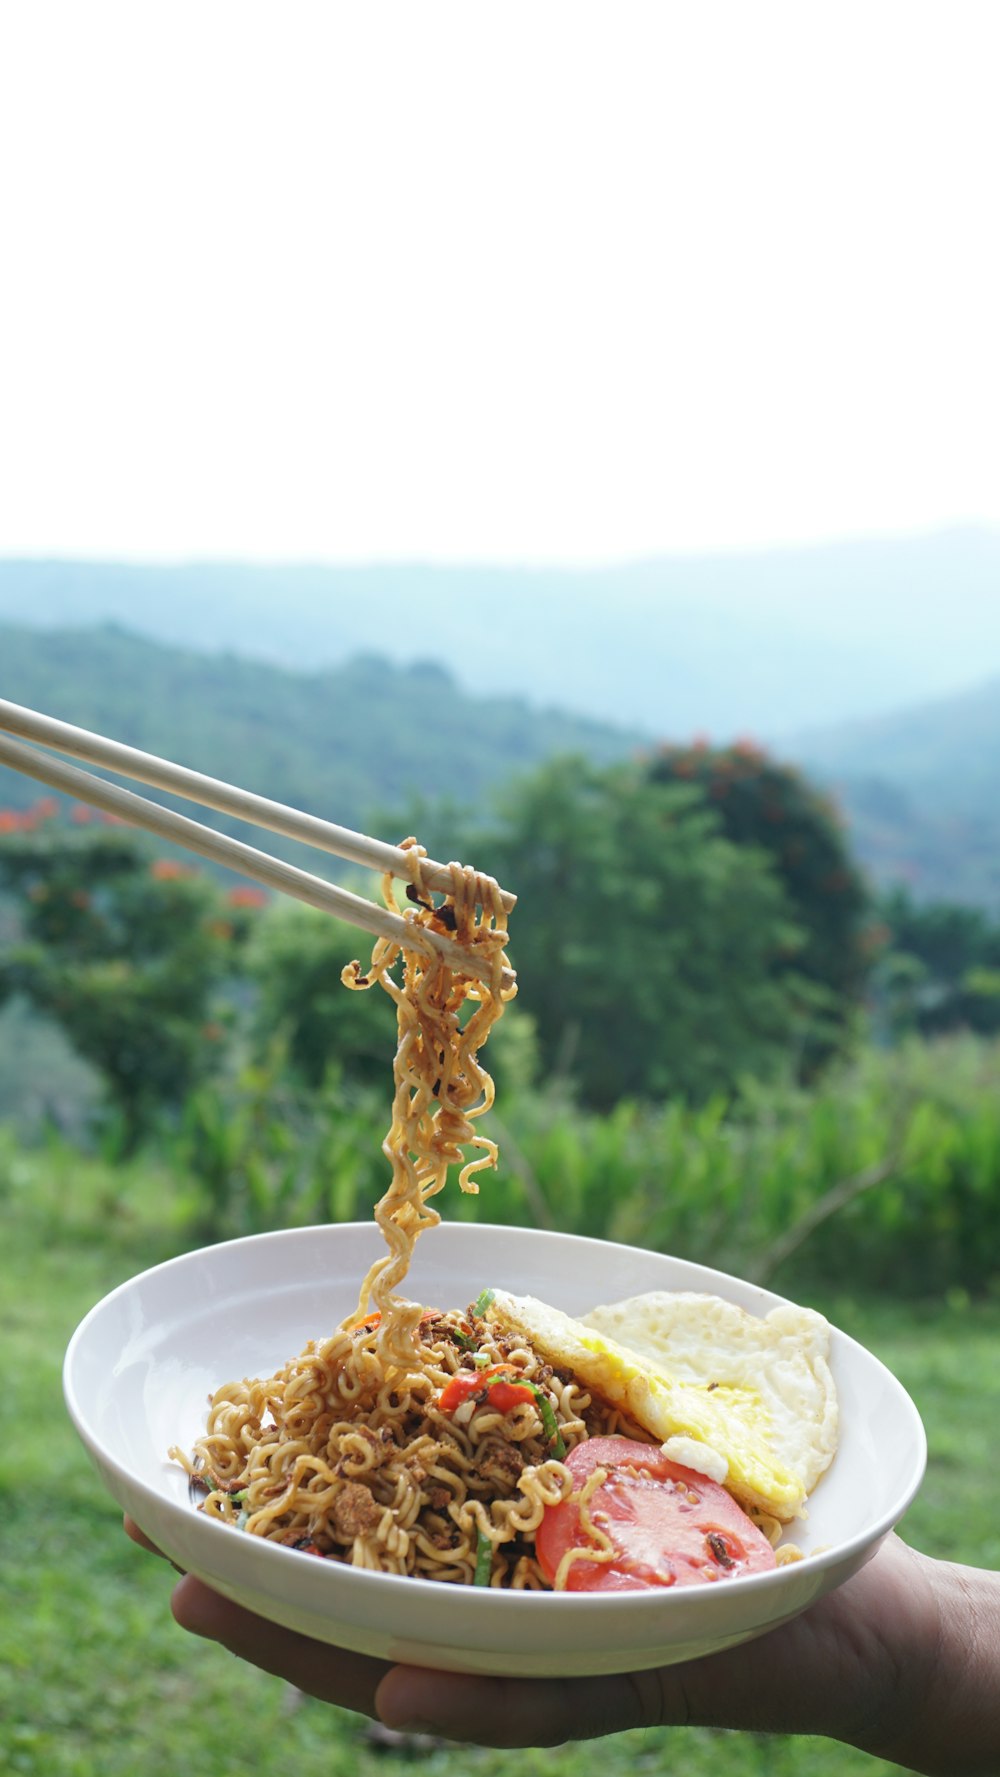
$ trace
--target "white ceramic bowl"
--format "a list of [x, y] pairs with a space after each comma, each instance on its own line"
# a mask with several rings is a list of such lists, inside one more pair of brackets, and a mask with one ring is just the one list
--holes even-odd
[[[394, 1661], [508, 1675], [582, 1675], [642, 1669], [692, 1658], [751, 1638], [797, 1614], [860, 1568], [907, 1508], [922, 1479], [927, 1447], [918, 1413], [902, 1387], [877, 1359], [844, 1334], [834, 1332], [832, 1362], [841, 1404], [842, 1441], [833, 1465], [812, 1494], [807, 1523], [793, 1526], [794, 1540], [811, 1555], [803, 1562], [711, 1587], [599, 1595], [500, 1592], [369, 1573], [314, 1559], [214, 1523], [191, 1506], [186, 1475], [166, 1458], [171, 1443], [188, 1448], [203, 1427], [207, 1396], [225, 1380], [269, 1375], [355, 1308], [359, 1280], [382, 1247], [373, 1223], [276, 1232], [198, 1250], [143, 1273], [105, 1297], [80, 1324], [67, 1351], [63, 1380], [70, 1414], [111, 1494], [172, 1561], [259, 1615], [323, 1641]], [[767, 1313], [781, 1298], [715, 1271], [658, 1254], [583, 1238], [484, 1225], [444, 1224], [420, 1240], [406, 1287], [412, 1298], [439, 1307], [464, 1306], [488, 1285], [537, 1296], [573, 1314], [651, 1289], [712, 1291], [755, 1313]]]

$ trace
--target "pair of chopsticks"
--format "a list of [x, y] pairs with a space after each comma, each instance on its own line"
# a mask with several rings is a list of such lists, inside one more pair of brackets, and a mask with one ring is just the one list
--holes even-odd
[[[404, 850], [0, 698], [0, 763], [74, 798], [245, 875], [271, 889], [289, 895], [360, 927], [372, 936], [388, 938], [429, 955], [437, 953], [456, 970], [485, 976], [487, 970], [470, 951], [452, 940], [338, 886], [37, 749], [42, 745], [241, 819], [409, 883], [410, 871]], [[452, 885], [449, 867], [424, 858], [423, 877], [429, 887], [448, 893]], [[517, 897], [501, 890], [502, 906], [509, 911]], [[506, 970], [503, 985], [510, 985], [514, 975]]]

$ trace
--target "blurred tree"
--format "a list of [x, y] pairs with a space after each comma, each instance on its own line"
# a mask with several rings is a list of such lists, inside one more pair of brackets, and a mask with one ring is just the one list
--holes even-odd
[[218, 883], [169, 858], [152, 858], [145, 842], [125, 828], [98, 824], [82, 809], [70, 826], [49, 820], [7, 829], [0, 842], [0, 886], [13, 897], [19, 931], [0, 951], [0, 1003], [17, 994], [59, 1023], [74, 1048], [98, 1071], [117, 1121], [122, 1151], [133, 1152], [165, 1108], [179, 1108], [191, 1088], [218, 1068], [232, 1011], [221, 990], [233, 974], [256, 909], [266, 897], [252, 889], [224, 890]]
[[805, 943], [771, 860], [760, 847], [730, 843], [697, 787], [656, 781], [643, 765], [597, 769], [575, 759], [561, 759], [524, 778], [509, 790], [494, 829], [468, 838], [469, 854], [520, 896], [511, 924], [511, 954], [522, 982], [518, 1005], [534, 1017], [544, 1066], [576, 1079], [588, 1104], [605, 1108], [623, 1097], [679, 1094], [694, 1100], [731, 1089], [743, 1075], [774, 1076], [795, 1052], [816, 1016], [811, 986], [796, 973], [795, 962]]
[[805, 1059], [807, 1072], [842, 1044], [864, 992], [871, 961], [868, 890], [849, 852], [835, 804], [793, 767], [772, 760], [752, 742], [743, 741], [726, 748], [712, 748], [706, 743], [661, 747], [646, 766], [652, 782], [689, 784], [716, 813], [721, 833], [735, 845], [759, 847], [769, 855], [793, 916], [803, 935], [803, 942], [788, 966], [815, 986], [817, 1007], [824, 1015], [816, 1020]]
[[876, 973], [875, 987], [891, 1035], [913, 1032], [932, 1036], [963, 1028], [989, 1035], [1000, 1032], [1000, 926], [979, 909], [946, 903], [919, 904], [903, 888], [884, 896], [880, 909], [888, 942]]
[[396, 1026], [395, 1007], [381, 988], [359, 993], [346, 990], [341, 981], [342, 968], [353, 958], [370, 955], [371, 941], [355, 928], [297, 903], [276, 906], [261, 923], [247, 952], [246, 968], [256, 990], [251, 1039], [258, 1058], [266, 1053], [277, 1036], [284, 1042], [291, 1067], [301, 1084], [317, 1089], [330, 1068], [337, 1065], [360, 1083], [384, 1086], [388, 1100]]

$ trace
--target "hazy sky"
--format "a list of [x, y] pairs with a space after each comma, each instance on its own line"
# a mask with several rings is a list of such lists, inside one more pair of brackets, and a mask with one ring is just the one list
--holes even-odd
[[0, 2], [0, 554], [590, 560], [916, 529], [962, 519], [1000, 524], [1000, 257], [995, 253], [1000, 9], [993, 0], [838, 0], [838, 5], [549, 0], [260, 4], [260, 0]]

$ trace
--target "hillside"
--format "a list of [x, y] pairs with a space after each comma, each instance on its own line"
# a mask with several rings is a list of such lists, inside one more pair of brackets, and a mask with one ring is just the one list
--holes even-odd
[[[401, 668], [370, 655], [329, 671], [301, 673], [231, 655], [212, 655], [165, 647], [110, 625], [87, 631], [43, 632], [0, 626], [0, 694], [43, 711], [351, 826], [361, 827], [421, 796], [471, 806], [501, 780], [557, 752], [576, 752], [600, 762], [622, 757], [637, 744], [640, 736], [552, 710], [532, 709], [523, 699], [467, 696], [443, 668], [427, 663]], [[25, 807], [39, 792], [30, 779], [0, 771], [0, 806]]]
[[[611, 761], [649, 744], [649, 736], [514, 699], [466, 694], [446, 670], [429, 662], [403, 667], [367, 654], [341, 667], [306, 674], [230, 654], [210, 654], [162, 646], [114, 626], [54, 633], [0, 625], [0, 694], [333, 818], [380, 831], [416, 797], [471, 806], [514, 773], [558, 752], [578, 752], [598, 762]], [[801, 734], [773, 749], [833, 789], [845, 812], [856, 852], [878, 885], [906, 882], [921, 899], [956, 899], [1000, 910], [1000, 678], [966, 693], [888, 717]], [[29, 780], [0, 771], [0, 806], [25, 807], [38, 792]], [[276, 848], [309, 864], [310, 855], [269, 839]], [[231, 823], [229, 829], [259, 843], [259, 833]]]
[[1000, 779], [1000, 680], [999, 676], [962, 693], [887, 716], [803, 733], [794, 742], [797, 754], [809, 765], [845, 781], [862, 779], [875, 773], [925, 805], [947, 808], [956, 814], [981, 814], [989, 799], [996, 800]]
[[356, 654], [376, 651], [401, 667], [426, 658], [440, 661], [469, 693], [520, 697], [680, 741], [701, 730], [722, 741], [744, 733], [780, 743], [798, 729], [877, 715], [953, 691], [1000, 668], [1000, 534], [971, 529], [719, 556], [683, 556], [588, 568], [379, 564], [355, 566], [220, 563], [152, 564], [69, 561], [0, 561], [0, 622], [76, 629], [111, 620], [167, 645], [212, 653], [228, 651], [306, 673], [343, 665]]
[[883, 718], [802, 734], [789, 747], [808, 770], [832, 786], [849, 813], [855, 845], [877, 881], [906, 881], [920, 899], [958, 899], [1000, 911], [1000, 681], [999, 677], [964, 693]]

